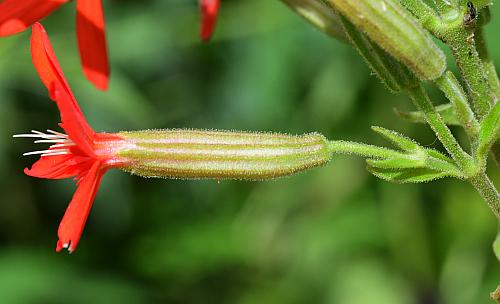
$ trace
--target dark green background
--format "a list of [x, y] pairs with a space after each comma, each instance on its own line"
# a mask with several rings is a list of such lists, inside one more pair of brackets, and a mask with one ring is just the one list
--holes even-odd
[[[12, 139], [12, 134], [58, 127], [58, 114], [36, 74], [29, 55], [29, 32], [0, 40], [0, 303], [301, 303], [377, 304], [490, 303], [488, 295], [500, 282], [500, 268], [491, 250], [497, 227], [495, 219], [477, 193], [465, 182], [449, 179], [418, 185], [392, 185], [367, 174], [362, 158], [337, 156], [328, 166], [272, 182], [210, 181], [183, 181], [140, 178], [112, 170], [104, 178], [77, 251], [73, 254], [55, 253], [57, 227], [74, 190], [74, 182], [33, 179], [21, 171], [37, 159], [20, 154], [40, 148], [28, 140]], [[67, 4], [44, 21], [63, 69], [89, 121], [96, 130], [109, 132], [154, 128], [199, 128], [274, 131], [294, 133], [320, 132], [332, 139], [345, 139], [385, 145], [369, 128], [377, 124], [408, 134], [426, 146], [440, 148], [428, 126], [411, 124], [396, 117], [392, 109], [412, 110], [406, 95], [391, 95], [370, 72], [355, 51], [308, 26], [278, 0], [222, 1], [219, 26], [211, 44], [201, 44], [198, 39], [199, 18], [196, 0], [121, 1], [106, 1], [105, 9], [112, 70], [109, 92], [98, 92], [83, 78], [77, 53], [74, 23], [75, 3]], [[492, 56], [500, 64], [500, 6], [495, 5], [487, 33]], [[444, 102], [438, 91], [431, 91], [435, 104]], [[493, 168], [492, 177], [500, 184], [498, 170]]]

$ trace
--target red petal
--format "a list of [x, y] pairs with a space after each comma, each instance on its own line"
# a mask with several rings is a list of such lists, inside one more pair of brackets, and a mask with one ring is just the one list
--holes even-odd
[[21, 32], [31, 25], [47, 16], [61, 5], [69, 1], [70, 0], [5, 0], [0, 3], [0, 36], [5, 36]]
[[200, 0], [200, 6], [202, 22], [201, 23], [201, 27], [200, 36], [203, 41], [209, 41], [213, 33], [217, 19], [217, 15], [219, 7], [220, 0]]
[[24, 173], [30, 176], [34, 177], [52, 179], [62, 179], [81, 175], [84, 172], [88, 171], [91, 163], [88, 157], [77, 156], [69, 154], [70, 155], [45, 156], [41, 157], [38, 161], [33, 164], [31, 169], [25, 168]]
[[48, 89], [50, 94], [51, 99], [55, 101], [59, 109], [63, 127], [70, 138], [83, 152], [90, 156], [94, 156], [93, 147], [93, 139], [95, 134], [86, 121], [66, 80], [50, 43], [48, 36], [41, 24], [37, 23], [33, 25], [31, 41], [31, 52], [34, 65], [42, 81]]
[[94, 162], [87, 174], [80, 179], [77, 185], [77, 189], [63, 217], [58, 230], [58, 235], [59, 239], [55, 250], [58, 251], [66, 247], [70, 253], [74, 251], [78, 244], [95, 197], [104, 172], [102, 171], [100, 162]]
[[84, 73], [89, 80], [98, 88], [105, 91], [108, 87], [110, 70], [108, 60], [103, 9], [101, 0], [77, 0], [77, 34], [81, 60]]

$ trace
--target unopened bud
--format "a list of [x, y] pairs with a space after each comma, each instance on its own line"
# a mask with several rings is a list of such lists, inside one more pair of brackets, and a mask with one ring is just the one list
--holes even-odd
[[436, 45], [429, 34], [408, 11], [407, 11], [395, 0], [326, 0], [330, 4], [362, 31], [372, 40], [396, 59], [406, 65], [419, 78], [423, 80], [432, 80], [440, 76], [446, 68], [446, 59], [444, 54]]
[[389, 90], [396, 93], [411, 88], [418, 86], [419, 82], [412, 72], [410, 72], [406, 66], [396, 60], [390, 55], [369, 39], [362, 33], [348, 20], [343, 16], [339, 16], [345, 32], [354, 48], [356, 49], [365, 60], [374, 73], [379, 77]]
[[314, 26], [329, 35], [344, 42], [347, 42], [347, 38], [343, 30], [339, 17], [332, 7], [320, 0], [281, 0], [287, 5], [306, 20]]

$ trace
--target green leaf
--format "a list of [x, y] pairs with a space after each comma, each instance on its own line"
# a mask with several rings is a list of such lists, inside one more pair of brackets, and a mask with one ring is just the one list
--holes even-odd
[[[461, 125], [456, 115], [455, 110], [452, 104], [443, 104], [435, 107], [435, 108], [447, 125], [455, 125], [459, 126]], [[395, 108], [394, 110], [397, 116], [404, 119], [414, 123], [426, 123], [424, 115], [421, 111], [415, 111], [407, 112], [401, 111]]]
[[425, 166], [425, 160], [420, 159], [416, 158], [411, 158], [411, 156], [406, 157], [395, 158], [380, 160], [368, 159], [367, 162], [370, 167], [382, 169], [390, 169], [394, 170], [412, 168], [421, 168]]
[[418, 183], [427, 182], [446, 177], [451, 176], [451, 174], [430, 169], [426, 168], [410, 168], [397, 170], [385, 169], [368, 166], [367, 170], [375, 176], [384, 180], [396, 183]]
[[425, 149], [425, 153], [430, 156], [434, 158], [442, 161], [447, 162], [454, 165], [454, 164], [453, 160], [449, 157], [438, 151], [433, 149]]
[[409, 138], [397, 132], [380, 127], [374, 126], [371, 128], [376, 132], [384, 137], [390, 141], [395, 145], [401, 149], [407, 152], [414, 152], [419, 151], [422, 149], [416, 142]]
[[477, 151], [477, 155], [478, 157], [486, 159], [488, 153], [491, 147], [499, 137], [500, 125], [500, 102], [497, 102], [487, 115], [483, 119], [480, 124], [480, 129], [478, 138]]

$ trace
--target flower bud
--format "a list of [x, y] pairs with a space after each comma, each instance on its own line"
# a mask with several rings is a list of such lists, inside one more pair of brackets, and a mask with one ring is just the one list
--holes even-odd
[[227, 179], [263, 180], [291, 174], [325, 164], [330, 160], [331, 154], [328, 147], [328, 142], [322, 135], [315, 133], [297, 136], [274, 133], [261, 133], [176, 129], [172, 130], [153, 130], [133, 132], [123, 132], [116, 134], [124, 140], [116, 155], [125, 165], [119, 169], [145, 177], [156, 177], [186, 179], [199, 179], [204, 178]]
[[362, 31], [372, 40], [396, 59], [406, 65], [419, 78], [423, 80], [433, 80], [440, 76], [446, 68], [446, 59], [444, 53], [439, 49], [430, 36], [412, 15], [408, 12], [396, 0], [327, 0], [330, 4]]
[[332, 7], [320, 0], [281, 0], [298, 14], [314, 26], [318, 28], [330, 36], [347, 43], [347, 38], [343, 30], [339, 17]]
[[395, 93], [418, 86], [419, 82], [412, 72], [408, 70], [408, 68], [396, 60], [390, 55], [369, 39], [362, 33], [348, 20], [344, 16], [340, 16], [344, 31], [353, 46], [365, 60], [374, 73], [378, 76], [390, 91]]

